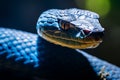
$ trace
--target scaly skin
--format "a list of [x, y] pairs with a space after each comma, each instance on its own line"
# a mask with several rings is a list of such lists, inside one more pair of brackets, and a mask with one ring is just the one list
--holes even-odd
[[99, 74], [103, 66], [105, 66], [105, 68], [104, 72], [108, 72], [110, 76], [106, 76], [106, 79], [109, 80], [120, 80], [120, 68], [114, 65], [109, 63], [106, 61], [102, 60], [87, 53], [82, 51], [71, 49], [50, 43], [39, 37], [35, 34], [30, 33], [12, 29], [4, 28], [0, 28], [0, 69], [5, 68], [5, 69], [19, 71], [21, 74], [26, 73], [24, 76], [28, 77], [29, 73], [32, 76], [36, 76], [40, 78], [50, 79], [54, 79], [54, 78], [58, 79], [63, 78], [76, 78], [80, 80], [97, 80], [101, 77], [100, 76]]

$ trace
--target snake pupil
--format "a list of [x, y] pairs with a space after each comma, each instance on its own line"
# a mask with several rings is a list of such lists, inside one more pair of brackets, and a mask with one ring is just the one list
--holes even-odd
[[70, 26], [68, 22], [62, 23], [62, 26], [61, 26], [64, 30], [68, 30]]

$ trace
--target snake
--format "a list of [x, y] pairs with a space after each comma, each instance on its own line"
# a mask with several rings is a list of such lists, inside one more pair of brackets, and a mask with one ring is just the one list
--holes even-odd
[[23, 77], [27, 76], [28, 77], [32, 77], [36, 76], [40, 78], [41, 79], [67, 79], [71, 79], [69, 78], [87, 80], [87, 79], [92, 80], [120, 80], [120, 68], [117, 66], [108, 62], [83, 51], [85, 49], [91, 49], [95, 48], [101, 43], [102, 43], [104, 33], [104, 29], [101, 25], [99, 21], [99, 15], [96, 13], [88, 10], [84, 10], [75, 8], [71, 8], [69, 9], [51, 9], [43, 12], [38, 19], [36, 26], [37, 32], [39, 34], [36, 34], [24, 31], [19, 30], [0, 27], [0, 71], [2, 71], [0, 78], [1, 76], [2, 78], [2, 74], [6, 75], [7, 73], [5, 72], [6, 70], [13, 71], [14, 75], [12, 76], [12, 74], [8, 73], [9, 75], [6, 76], [13, 77], [13, 78], [22, 76]]

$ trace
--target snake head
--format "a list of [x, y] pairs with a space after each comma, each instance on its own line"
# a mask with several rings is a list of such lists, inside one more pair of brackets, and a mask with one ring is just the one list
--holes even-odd
[[53, 43], [56, 44], [70, 48], [77, 49], [95, 48], [96, 47], [102, 42], [103, 32], [104, 34], [104, 29], [100, 24], [98, 18], [99, 20], [99, 15], [93, 12], [85, 10], [82, 10], [74, 8], [72, 9], [68, 9], [62, 10], [54, 9], [46, 11], [42, 14], [41, 15], [38, 20], [37, 25], [38, 34], [43, 38], [48, 41]]

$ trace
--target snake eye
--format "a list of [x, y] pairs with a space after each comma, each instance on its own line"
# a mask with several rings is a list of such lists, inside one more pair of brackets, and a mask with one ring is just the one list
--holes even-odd
[[68, 22], [64, 20], [58, 19], [58, 21], [59, 25], [62, 30], [67, 30], [71, 28], [74, 28], [74, 25], [69, 22]]
[[70, 28], [70, 24], [68, 22], [64, 22], [61, 24], [61, 28], [65, 30], [68, 30]]

